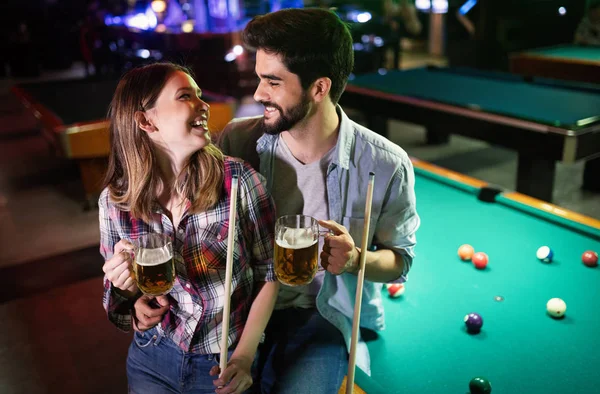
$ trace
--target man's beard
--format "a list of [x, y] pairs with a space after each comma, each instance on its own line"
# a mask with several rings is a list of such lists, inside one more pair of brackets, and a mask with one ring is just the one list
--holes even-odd
[[265, 107], [269, 106], [274, 108], [279, 112], [279, 116], [276, 122], [271, 125], [267, 124], [264, 117], [262, 121], [262, 129], [267, 134], [276, 135], [284, 131], [290, 130], [292, 128], [300, 121], [305, 118], [309, 110], [309, 101], [305, 92], [303, 94], [300, 101], [296, 106], [291, 108], [285, 115], [282, 108], [273, 103], [267, 102], [261, 102]]

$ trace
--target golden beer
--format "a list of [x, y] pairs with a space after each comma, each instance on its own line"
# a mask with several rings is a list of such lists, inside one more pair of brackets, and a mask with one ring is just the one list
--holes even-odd
[[289, 215], [279, 217], [276, 223], [275, 230], [274, 265], [275, 275], [281, 283], [291, 286], [299, 286], [311, 283], [318, 269], [318, 250], [319, 246], [318, 242], [319, 236], [317, 220], [309, 216], [303, 215]]
[[133, 270], [136, 282], [138, 287], [144, 294], [152, 296], [164, 295], [170, 291], [174, 283], [176, 272], [173, 258], [172, 245], [170, 238], [163, 234], [146, 234], [137, 239], [134, 244], [134, 255]]
[[149, 295], [156, 296], [165, 294], [169, 292], [173, 286], [175, 272], [173, 258], [169, 257], [161, 262], [141, 261], [136, 258], [134, 264], [134, 272], [138, 286], [143, 293]]
[[290, 286], [296, 286], [305, 285], [311, 283], [318, 269], [318, 240], [311, 240], [309, 244], [291, 245], [284, 241], [277, 240], [275, 244], [274, 259], [274, 265], [275, 273], [279, 281]]

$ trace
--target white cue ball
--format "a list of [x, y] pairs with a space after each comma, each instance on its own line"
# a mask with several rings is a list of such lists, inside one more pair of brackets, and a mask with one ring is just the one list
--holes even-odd
[[548, 301], [546, 306], [548, 314], [555, 318], [562, 317], [565, 315], [566, 309], [567, 308], [566, 304], [562, 299], [558, 298], [553, 298]]

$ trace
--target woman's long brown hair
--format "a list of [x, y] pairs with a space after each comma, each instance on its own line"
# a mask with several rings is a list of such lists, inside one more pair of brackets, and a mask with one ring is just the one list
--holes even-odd
[[[109, 190], [110, 199], [121, 207], [130, 211], [133, 217], [151, 222], [152, 209], [157, 197], [157, 192], [162, 185], [152, 142], [145, 131], [141, 130], [135, 122], [135, 113], [153, 108], [159, 95], [166, 83], [173, 73], [180, 71], [192, 75], [185, 67], [169, 63], [157, 63], [131, 70], [123, 76], [118, 85], [112, 100], [109, 112], [110, 124], [110, 140], [111, 148], [105, 183]], [[210, 142], [208, 145], [193, 154], [177, 179], [174, 189], [179, 195], [187, 197], [191, 203], [193, 212], [201, 212], [214, 206], [220, 198], [224, 175], [223, 164], [224, 160], [222, 152]]]

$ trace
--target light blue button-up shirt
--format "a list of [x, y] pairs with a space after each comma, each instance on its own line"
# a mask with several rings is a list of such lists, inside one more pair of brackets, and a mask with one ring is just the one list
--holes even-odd
[[[404, 282], [413, 261], [417, 230], [421, 222], [416, 210], [414, 187], [415, 178], [411, 161], [405, 151], [385, 138], [350, 120], [338, 105], [337, 110], [340, 121], [339, 135], [334, 156], [327, 172], [327, 190], [330, 219], [345, 226], [357, 245], [361, 247], [369, 173], [373, 172], [375, 176], [368, 241], [379, 249], [390, 249], [402, 255], [404, 262], [404, 272], [394, 282]], [[243, 158], [251, 163], [267, 180], [267, 189], [271, 191], [278, 136], [263, 134], [260, 127], [261, 117], [235, 119], [225, 128], [218, 143], [226, 154]], [[320, 314], [340, 330], [350, 351], [352, 324], [358, 276], [347, 273], [337, 276], [326, 272], [323, 284], [317, 296], [316, 304]], [[364, 280], [360, 323], [362, 327], [374, 330], [383, 330], [385, 325], [381, 291], [383, 284]], [[370, 375], [370, 359], [366, 344], [359, 338], [356, 356], [356, 365]]]

